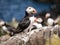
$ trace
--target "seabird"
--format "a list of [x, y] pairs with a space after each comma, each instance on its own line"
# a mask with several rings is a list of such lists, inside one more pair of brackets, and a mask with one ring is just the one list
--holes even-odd
[[16, 29], [8, 24], [2, 20], [1, 22], [0, 20], [0, 27], [2, 28], [2, 32], [3, 31], [10, 35], [10, 36], [14, 35], [14, 33]]
[[48, 22], [46, 24], [49, 26], [53, 26], [54, 22], [54, 20], [55, 19], [51, 18], [51, 14], [50, 13], [46, 13], [45, 18], [47, 20], [44, 20]]
[[42, 24], [41, 24], [43, 20], [41, 19], [43, 18], [36, 18], [36, 20], [34, 22], [31, 30], [41, 28], [42, 26]]
[[36, 9], [32, 7], [27, 7], [26, 12], [25, 10], [25, 15], [22, 21], [19, 22], [17, 29], [21, 31], [19, 32], [25, 31], [23, 30], [28, 31], [29, 30], [33, 23], [35, 19], [34, 15], [37, 13]]

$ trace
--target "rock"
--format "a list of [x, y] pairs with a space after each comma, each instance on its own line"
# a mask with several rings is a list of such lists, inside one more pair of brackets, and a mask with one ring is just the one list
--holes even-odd
[[[4, 37], [5, 36], [0, 37], [0, 45], [45, 45], [46, 43], [46, 39], [49, 38], [50, 39], [51, 38], [50, 35], [50, 30], [54, 27], [50, 28], [46, 28], [45, 30], [41, 28], [42, 29], [36, 29], [26, 33], [22, 32], [11, 37], [6, 36]], [[44, 37], [48, 36], [47, 37], [47, 38]], [[59, 29], [60, 29], [60, 28], [59, 27]], [[54, 29], [53, 28], [53, 30], [54, 30]], [[8, 38], [7, 39], [7, 37], [8, 37]], [[4, 40], [4, 38], [5, 38], [5, 39]]]

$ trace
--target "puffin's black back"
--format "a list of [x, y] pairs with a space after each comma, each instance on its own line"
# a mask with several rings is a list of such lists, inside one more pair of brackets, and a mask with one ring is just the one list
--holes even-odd
[[17, 30], [20, 30], [21, 32], [27, 28], [30, 24], [30, 23], [29, 17], [33, 17], [32, 16], [31, 12], [30, 14], [26, 12], [28, 11], [25, 11], [25, 15], [23, 19], [23, 20], [20, 21], [18, 25]]
[[27, 15], [25, 18], [24, 17], [22, 21], [20, 21], [20, 23], [18, 25], [17, 29], [21, 31], [21, 32], [29, 26], [30, 22], [29, 17]]

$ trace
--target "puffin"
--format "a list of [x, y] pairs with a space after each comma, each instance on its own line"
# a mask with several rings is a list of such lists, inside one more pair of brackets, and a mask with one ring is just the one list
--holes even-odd
[[25, 16], [24, 17], [19, 23], [17, 27], [17, 30], [21, 30], [19, 31], [21, 32], [25, 31], [26, 32], [30, 31], [30, 29], [33, 24], [35, 20], [36, 19], [34, 15], [37, 13], [36, 9], [30, 6], [26, 8], [25, 12]]
[[5, 22], [6, 21], [1, 20], [0, 23], [0, 27], [1, 27], [3, 32], [5, 32], [11, 36], [13, 36], [16, 29]]
[[43, 22], [42, 18], [37, 18], [36, 16], [36, 18], [31, 29], [31, 30], [38, 29], [42, 27], [42, 22]]
[[46, 21], [45, 19], [46, 23], [46, 25], [49, 26], [54, 26], [54, 19], [52, 18], [50, 13], [46, 13], [45, 17]]

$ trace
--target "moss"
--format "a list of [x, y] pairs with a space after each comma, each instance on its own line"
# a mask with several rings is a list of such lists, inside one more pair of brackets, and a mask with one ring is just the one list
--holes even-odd
[[1, 30], [3, 29], [0, 28], [0, 36], [7, 34], [5, 31], [4, 34]]

